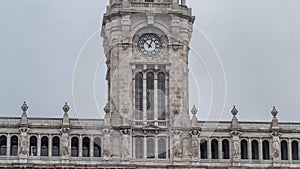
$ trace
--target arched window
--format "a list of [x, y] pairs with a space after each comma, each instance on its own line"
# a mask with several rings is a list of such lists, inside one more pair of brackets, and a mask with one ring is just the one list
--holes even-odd
[[292, 160], [299, 160], [299, 150], [298, 141], [293, 141], [292, 144]]
[[222, 143], [222, 147], [223, 159], [229, 159], [230, 157], [229, 151], [230, 151], [229, 145], [229, 141], [227, 140], [223, 140]]
[[148, 138], [147, 141], [147, 158], [150, 159], [154, 159], [155, 157], [155, 143], [153, 138]]
[[77, 137], [73, 137], [71, 141], [71, 156], [74, 157], [78, 157], [78, 148], [79, 142]]
[[11, 139], [11, 146], [10, 155], [13, 156], [18, 156], [18, 137], [16, 136], [12, 136]]
[[30, 153], [29, 151], [30, 155], [31, 156], [37, 156], [37, 138], [35, 136], [31, 136], [30, 139]]
[[263, 159], [265, 160], [269, 160], [270, 158], [270, 148], [269, 141], [265, 140], [263, 142]]
[[53, 136], [52, 143], [52, 156], [59, 156], [60, 154], [60, 141], [59, 137], [55, 136], [54, 138]]
[[135, 77], [135, 108], [136, 120], [143, 120], [143, 74], [141, 73], [137, 73]]
[[41, 138], [41, 156], [48, 156], [48, 137], [44, 136]]
[[208, 157], [207, 153], [207, 149], [208, 143], [207, 145], [207, 140], [203, 139], [200, 141], [200, 155], [201, 159], [207, 159]]
[[144, 142], [142, 138], [136, 138], [135, 141], [135, 156], [138, 160], [139, 159], [143, 158], [144, 154]]
[[147, 97], [147, 120], [154, 120], [154, 74], [152, 73], [148, 73], [147, 76], [146, 82], [147, 86], [147, 91], [146, 89]]
[[161, 120], [166, 120], [165, 103], [165, 74], [163, 73], [159, 73], [158, 76], [158, 119]]
[[258, 141], [257, 140], [253, 140], [251, 143], [252, 157], [253, 160], [258, 160], [259, 158], [259, 154]]
[[246, 140], [242, 140], [241, 143], [241, 159], [248, 159], [248, 142]]
[[288, 150], [287, 141], [283, 140], [282, 142], [281, 140], [281, 159], [284, 160], [288, 160]]
[[7, 151], [7, 140], [6, 136], [1, 136], [0, 139], [0, 154], [1, 156], [5, 156]]
[[84, 137], [82, 143], [82, 156], [85, 157], [89, 157], [90, 155], [89, 150], [90, 152], [90, 139], [88, 137]]
[[94, 157], [101, 157], [101, 139], [97, 137], [94, 139]]
[[158, 158], [161, 159], [166, 159], [166, 150], [167, 152], [166, 146], [166, 142], [165, 138], [159, 138], [158, 143]]
[[219, 158], [218, 155], [218, 141], [215, 139], [214, 138], [211, 142], [211, 151], [212, 159], [218, 159]]

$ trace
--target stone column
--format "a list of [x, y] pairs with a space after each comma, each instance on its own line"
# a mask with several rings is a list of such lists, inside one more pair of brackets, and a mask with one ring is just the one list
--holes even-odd
[[263, 157], [263, 151], [262, 146], [263, 142], [262, 144], [262, 138], [260, 138], [259, 141], [259, 159], [262, 163]]
[[208, 148], [207, 146], [208, 159], [211, 160], [212, 159], [211, 148], [211, 138], [209, 138], [208, 137], [207, 142]]
[[[147, 74], [145, 73], [143, 73], [143, 120], [146, 121], [147, 119], [147, 90], [146, 92], [147, 84], [146, 85]], [[147, 69], [147, 67], [148, 66], [144, 65], [144, 69]]]
[[7, 149], [6, 154], [8, 158], [10, 156], [11, 142], [11, 135], [9, 134], [7, 134]]
[[52, 135], [49, 135], [48, 148], [48, 156], [51, 157], [52, 155]]
[[42, 135], [38, 134], [37, 141], [37, 157], [40, 157], [41, 155], [41, 136]]
[[94, 157], [94, 136], [91, 136], [90, 139], [90, 151], [89, 149], [90, 153], [90, 157]]
[[288, 152], [288, 156], [290, 164], [291, 164], [293, 160], [292, 159], [292, 142], [290, 138], [288, 140], [288, 148], [287, 146], [288, 150], [287, 148]]
[[222, 139], [220, 138], [218, 138], [218, 154], [219, 158], [217, 159], [223, 159], [223, 153], [222, 148], [223, 150], [222, 143]]
[[250, 138], [248, 138], [248, 157], [249, 161], [252, 161], [252, 145], [251, 147], [252, 144], [251, 143], [252, 139]]
[[144, 160], [148, 159], [147, 158], [147, 138], [145, 135], [144, 140]]
[[[158, 112], [158, 78], [157, 73], [154, 73], [154, 120], [157, 121], [158, 119], [158, 115], [159, 117]], [[157, 64], [155, 67], [157, 67], [158, 70]], [[154, 125], [158, 125], [157, 123]]]
[[78, 147], [79, 155], [80, 159], [82, 156], [82, 138], [83, 140], [82, 135], [80, 135], [79, 138], [79, 147], [78, 145], [79, 149]]

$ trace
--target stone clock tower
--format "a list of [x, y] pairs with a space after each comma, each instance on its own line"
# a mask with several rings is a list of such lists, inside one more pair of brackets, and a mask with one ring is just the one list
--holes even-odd
[[[189, 152], [182, 151], [184, 147], [181, 150], [167, 151], [175, 146], [176, 142], [172, 141], [176, 134], [172, 135], [173, 132], [181, 134], [183, 130], [191, 127], [189, 112], [188, 61], [190, 39], [192, 35], [193, 25], [195, 19], [191, 13], [191, 9], [187, 7], [185, 0], [110, 0], [109, 6], [103, 20], [102, 33], [104, 40], [104, 48], [107, 61], [108, 101], [106, 108], [105, 125], [110, 128], [117, 129], [121, 134], [125, 129], [131, 139], [125, 141], [116, 133], [117, 140], [113, 139], [112, 144], [115, 148], [120, 142], [128, 144], [129, 151], [124, 155], [120, 154], [112, 156], [128, 157], [135, 159], [168, 159], [176, 153], [180, 156], [189, 156]], [[185, 144], [188, 148], [189, 143]], [[181, 146], [185, 146], [182, 142]], [[158, 148], [161, 146], [165, 148]]]

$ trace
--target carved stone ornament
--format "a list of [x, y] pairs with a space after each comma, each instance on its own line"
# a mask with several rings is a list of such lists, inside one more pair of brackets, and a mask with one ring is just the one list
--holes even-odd
[[280, 139], [281, 133], [277, 132], [279, 131], [275, 131], [271, 133], [271, 137], [273, 138], [272, 143], [273, 159], [274, 162], [280, 162]]
[[233, 162], [239, 162], [240, 152], [240, 137], [242, 133], [238, 131], [233, 131], [230, 133], [232, 137], [232, 146], [233, 144], [232, 152]]
[[61, 128], [60, 130], [61, 134], [65, 133], [69, 133], [70, 132], [70, 128]]

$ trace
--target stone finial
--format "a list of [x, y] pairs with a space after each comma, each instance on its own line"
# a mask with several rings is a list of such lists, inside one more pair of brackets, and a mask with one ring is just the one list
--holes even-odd
[[238, 113], [238, 109], [237, 111], [236, 106], [233, 106], [233, 110], [232, 108], [231, 112], [233, 116], [232, 123], [232, 127], [231, 125], [232, 130], [238, 130], [239, 129], [239, 125], [238, 118], [236, 117]]
[[22, 106], [21, 105], [22, 112], [23, 110], [21, 121], [21, 125], [27, 125], [28, 121], [27, 117], [27, 113], [26, 113], [28, 109], [28, 106], [25, 101], [24, 102]]
[[238, 114], [238, 109], [237, 111], [236, 106], [233, 106], [233, 109], [231, 111], [232, 115], [235, 116]]
[[107, 115], [110, 111], [110, 108], [108, 103], [107, 103], [103, 110], [104, 110]]
[[63, 125], [69, 125], [69, 117], [68, 113], [70, 109], [70, 108], [67, 102], [65, 102], [65, 105], [63, 107], [64, 114], [63, 119]]
[[65, 105], [63, 107], [63, 111], [66, 113], [68, 113], [70, 109], [70, 107], [69, 107], [67, 102], [65, 102]]
[[195, 105], [194, 105], [191, 111], [191, 113], [194, 115], [192, 116], [196, 116], [198, 112], [198, 111]]
[[25, 101], [24, 100], [23, 106], [22, 104], [21, 108], [24, 113], [26, 113], [28, 109], [28, 107]]
[[278, 112], [275, 106], [273, 106], [273, 110], [271, 111], [271, 115], [272, 114], [274, 118], [276, 118], [278, 114]]

